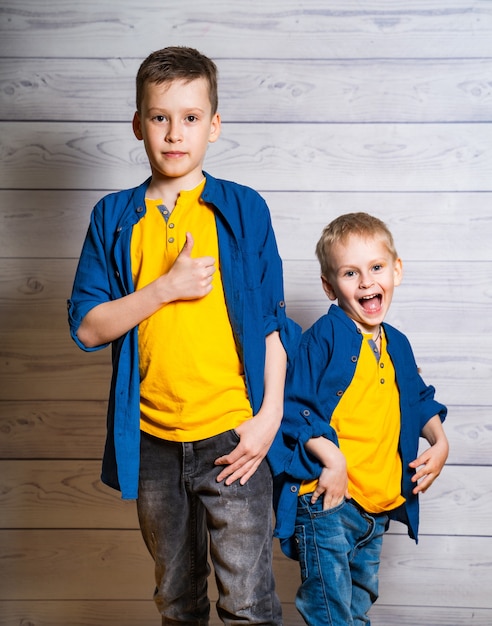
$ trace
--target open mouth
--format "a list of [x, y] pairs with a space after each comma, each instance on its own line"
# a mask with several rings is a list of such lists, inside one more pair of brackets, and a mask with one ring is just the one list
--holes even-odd
[[373, 295], [367, 296], [360, 299], [359, 300], [360, 305], [366, 312], [370, 313], [379, 311], [381, 307], [382, 298], [381, 294], [375, 294]]

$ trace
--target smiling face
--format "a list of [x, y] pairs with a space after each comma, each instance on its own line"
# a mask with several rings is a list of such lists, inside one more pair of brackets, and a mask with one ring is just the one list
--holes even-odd
[[390, 252], [384, 239], [377, 235], [364, 236], [357, 234], [349, 234], [345, 240], [332, 245], [329, 256], [329, 269], [322, 278], [323, 287], [330, 300], [337, 300], [340, 307], [360, 328], [362, 332], [376, 334], [387, 313], [391, 303], [395, 286], [400, 284], [402, 276], [402, 262]]
[[145, 84], [140, 110], [134, 115], [133, 128], [136, 138], [144, 141], [146, 152], [151, 166], [154, 184], [171, 179], [180, 179], [181, 189], [192, 189], [203, 179], [202, 168], [208, 144], [217, 140], [220, 134], [220, 118], [217, 113], [213, 114], [210, 100], [208, 83], [205, 78], [200, 77], [190, 81], [176, 80], [159, 84], [151, 82]]

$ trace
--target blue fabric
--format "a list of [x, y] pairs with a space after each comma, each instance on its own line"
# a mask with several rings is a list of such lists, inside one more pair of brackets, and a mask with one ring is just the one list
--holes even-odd
[[[286, 317], [283, 291], [282, 268], [267, 206], [259, 194], [250, 188], [206, 175], [206, 184], [201, 198], [215, 208], [222, 278], [230, 320], [244, 367], [247, 387], [254, 414], [262, 404], [265, 352], [265, 336], [278, 329], [287, 352], [295, 344], [299, 328]], [[131, 267], [130, 248], [132, 228], [145, 213], [145, 193], [151, 178], [138, 187], [111, 194], [101, 199], [93, 210], [87, 235], [82, 250], [68, 307], [71, 336], [80, 348], [89, 351], [76, 336], [83, 317], [98, 304], [122, 297], [134, 291]], [[121, 490], [123, 498], [132, 499], [138, 496], [140, 402], [137, 327], [112, 343], [113, 372], [109, 400], [107, 426], [108, 430], [102, 468], [102, 481], [112, 487]]]
[[295, 532], [301, 571], [301, 583], [296, 596], [296, 606], [308, 626], [361, 626], [369, 624], [368, 612], [378, 596], [380, 557], [384, 533], [388, 522], [387, 515], [374, 516], [363, 511], [348, 500], [331, 509], [323, 510], [321, 497], [314, 505], [310, 501], [311, 494], [298, 497], [298, 511]]
[[[322, 468], [318, 461], [306, 452], [305, 444], [310, 438], [323, 436], [338, 444], [337, 436], [330, 423], [334, 409], [353, 378], [362, 342], [362, 335], [353, 322], [337, 305], [331, 305], [327, 313], [303, 334], [298, 351], [287, 372], [284, 415], [281, 426], [267, 456], [274, 475], [274, 504], [277, 518], [275, 534], [281, 541], [283, 552], [296, 559], [293, 537], [299, 487], [302, 481], [318, 478]], [[429, 419], [438, 413], [443, 421], [447, 411], [445, 406], [434, 400], [434, 388], [425, 384], [420, 375], [408, 339], [399, 331], [385, 322], [383, 326], [387, 341], [387, 349], [393, 363], [400, 396], [401, 424], [399, 447], [403, 467], [402, 494], [406, 499], [405, 504], [390, 513], [390, 517], [407, 524], [410, 537], [417, 540], [419, 515], [418, 497], [411, 493], [414, 485], [411, 481], [415, 471], [407, 465], [417, 457], [420, 433]]]

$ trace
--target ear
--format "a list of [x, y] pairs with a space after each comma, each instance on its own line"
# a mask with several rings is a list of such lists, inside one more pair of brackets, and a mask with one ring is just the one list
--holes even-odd
[[324, 275], [321, 275], [322, 287], [329, 299], [333, 301], [337, 299], [337, 296], [331, 284]]
[[394, 285], [396, 286], [400, 285], [401, 282], [403, 277], [403, 266], [401, 258], [397, 258], [394, 264]]
[[142, 135], [140, 116], [137, 110], [134, 115], [132, 123], [133, 131], [135, 135], [138, 140], [142, 140], [143, 138], [143, 133]]
[[209, 142], [214, 143], [219, 138], [221, 131], [221, 119], [219, 114], [215, 113], [212, 118], [209, 136]]

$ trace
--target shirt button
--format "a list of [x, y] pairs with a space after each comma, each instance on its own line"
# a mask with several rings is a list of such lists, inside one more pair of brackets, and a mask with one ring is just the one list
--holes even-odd
[[384, 368], [384, 363], [380, 363], [380, 367], [383, 368]]
[[304, 409], [302, 413], [304, 417], [308, 417], [310, 415], [310, 411], [308, 409]]
[[279, 307], [283, 308], [285, 307], [285, 303], [284, 301], [280, 301], [279, 303]]
[[174, 238], [172, 237], [171, 236], [168, 240], [169, 243], [173, 243], [174, 242]]
[[383, 377], [380, 381], [381, 384], [384, 384], [385, 383], [385, 379]]
[[145, 209], [141, 206], [140, 205], [137, 209], [137, 213], [142, 213], [144, 210]]
[[292, 493], [296, 493], [298, 490], [299, 489], [295, 486], [291, 486], [290, 489], [290, 490]]
[[357, 356], [352, 356], [351, 359], [351, 360], [354, 364], [357, 360]]
[[175, 223], [171, 223], [170, 225], [169, 223], [169, 228], [173, 229], [175, 225], [173, 224]]
[[336, 393], [337, 396], [340, 397], [343, 395], [343, 391], [342, 390], [338, 390]]

